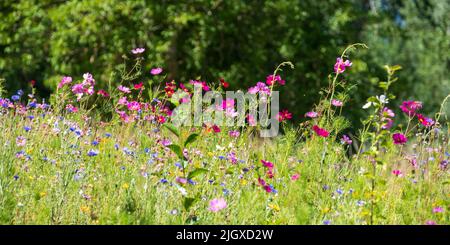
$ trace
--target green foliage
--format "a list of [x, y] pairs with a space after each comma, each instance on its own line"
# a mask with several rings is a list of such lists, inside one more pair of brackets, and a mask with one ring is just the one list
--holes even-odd
[[[25, 0], [17, 1], [8, 0], [0, 2], [0, 76], [6, 78], [7, 88], [11, 93], [20, 88], [25, 88], [28, 81], [34, 78], [41, 96], [47, 96], [64, 74], [78, 77], [87, 72], [93, 73], [101, 87], [106, 87], [107, 82], [120, 83], [124, 77], [118, 77], [123, 67], [122, 54], [130, 55], [130, 49], [137, 47], [146, 47], [143, 59], [150, 60], [152, 65], [163, 66], [168, 73], [168, 78], [183, 82], [199, 77], [210, 82], [217, 82], [220, 76], [231, 84], [232, 89], [242, 88], [263, 79], [281, 60], [291, 60], [297, 69], [286, 72], [287, 86], [281, 99], [282, 104], [293, 112], [297, 120], [315, 103], [319, 88], [328, 82], [322, 78], [331, 71], [336, 57], [336, 47], [344, 47], [349, 43], [357, 41], [366, 43], [370, 49], [352, 57], [353, 66], [350, 72], [357, 86], [350, 95], [351, 107], [358, 108], [375, 89], [384, 72], [380, 64], [401, 64], [405, 69], [399, 76], [399, 82], [392, 87], [392, 91], [398, 95], [398, 100], [414, 98], [428, 104], [427, 108], [436, 108], [448, 92], [450, 85], [448, 66], [450, 42], [448, 35], [448, 22], [449, 2], [439, 0], [416, 1], [402, 0], [372, 1], [351, 0], [347, 1], [332, 0], [325, 2], [313, 0], [296, 1], [292, 0], [256, 1], [221, 0], [171, 1], [139, 0], [133, 1], [105, 0]], [[150, 66], [140, 67], [139, 72], [124, 78], [135, 79], [137, 75], [148, 72]], [[352, 111], [347, 114], [354, 120], [362, 115]]]

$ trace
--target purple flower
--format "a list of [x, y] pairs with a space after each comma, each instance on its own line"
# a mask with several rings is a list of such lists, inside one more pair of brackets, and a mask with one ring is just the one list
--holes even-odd
[[352, 144], [352, 140], [346, 135], [343, 135], [340, 141], [341, 141], [342, 144], [346, 144], [348, 145]]
[[240, 133], [238, 130], [233, 130], [235, 131], [229, 131], [229, 133], [230, 137], [234, 137], [235, 138], [239, 137]]
[[99, 152], [98, 150], [89, 150], [87, 154], [87, 155], [91, 157], [96, 156], [100, 153]]

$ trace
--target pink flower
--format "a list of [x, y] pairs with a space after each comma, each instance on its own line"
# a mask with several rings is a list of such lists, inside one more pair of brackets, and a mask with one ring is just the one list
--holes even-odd
[[16, 139], [16, 145], [19, 146], [25, 146], [26, 142], [27, 142], [26, 138], [22, 136], [18, 136]]
[[352, 144], [352, 140], [346, 135], [343, 135], [340, 141], [341, 141], [342, 144], [346, 144], [348, 145]]
[[348, 60], [345, 61], [345, 62], [339, 57], [338, 57], [334, 66], [334, 71], [338, 74], [343, 73], [345, 71], [346, 67], [348, 67], [352, 66], [352, 63]]
[[442, 213], [444, 211], [442, 207], [438, 206], [433, 208], [433, 213]]
[[403, 175], [403, 173], [399, 170], [393, 170], [392, 173], [393, 174], [397, 176], [398, 177], [402, 177]]
[[214, 199], [209, 202], [209, 210], [212, 212], [217, 212], [221, 210], [226, 208], [227, 207], [227, 203], [226, 202], [223, 198], [218, 198], [220, 199]]
[[274, 76], [272, 75], [268, 75], [266, 78], [266, 84], [269, 86], [275, 85], [277, 82], [281, 85], [284, 85], [285, 83], [285, 81], [281, 79], [282, 78], [278, 75]]
[[119, 105], [127, 105], [128, 104], [127, 97], [121, 97], [118, 102]]
[[277, 118], [279, 122], [283, 122], [281, 121], [292, 119], [292, 113], [291, 113], [287, 110], [282, 110], [282, 111], [278, 113]]
[[309, 111], [311, 112], [307, 112], [305, 115], [305, 116], [310, 118], [314, 118], [318, 117], [318, 113], [313, 111]]
[[247, 121], [250, 126], [256, 126], [256, 121], [254, 116], [250, 114], [249, 113], [246, 117]]
[[209, 91], [210, 89], [206, 82], [204, 81], [189, 80], [191, 81], [189, 83], [195, 86], [198, 85], [196, 86], [201, 86], [204, 91]]
[[78, 112], [78, 108], [72, 105], [73, 104], [69, 104], [67, 105], [66, 105], [65, 109], [69, 112], [74, 113]]
[[427, 220], [425, 224], [428, 225], [437, 225], [437, 223], [435, 221], [429, 220], [428, 221]]
[[270, 169], [272, 169], [274, 166], [275, 165], [271, 162], [263, 160], [261, 160], [261, 162], [263, 165], [264, 166]]
[[299, 174], [295, 174], [291, 176], [291, 180], [294, 181], [298, 180], [300, 176]]
[[385, 118], [384, 121], [384, 122], [381, 127], [383, 129], [387, 130], [391, 128], [393, 124], [393, 120], [389, 118]]
[[256, 86], [252, 87], [249, 88], [248, 91], [250, 94], [255, 94], [259, 92], [266, 95], [270, 95], [270, 88], [265, 84], [261, 82], [257, 82]]
[[118, 88], [118, 90], [126, 94], [131, 93], [131, 92], [130, 88], [120, 85]]
[[422, 107], [422, 103], [419, 101], [404, 101], [400, 107], [400, 109], [410, 117], [414, 116], [416, 113], [416, 111], [420, 110]]
[[259, 178], [258, 177], [258, 182], [261, 186], [265, 186], [266, 184], [266, 183], [263, 179]]
[[66, 84], [70, 84], [72, 81], [72, 77], [66, 76], [64, 76], [60, 82], [57, 87], [59, 88], [57, 89], [60, 89], [66, 85]]
[[325, 129], [318, 127], [320, 126], [315, 125], [312, 127], [313, 131], [315, 131], [316, 134], [322, 137], [327, 137], [329, 136], [329, 132]]
[[130, 51], [134, 54], [140, 54], [144, 52], [145, 50], [145, 48], [136, 48]]
[[102, 96], [106, 98], [110, 96], [105, 90], [99, 90], [97, 93], [97, 94]]
[[396, 144], [401, 144], [401, 145], [405, 144], [408, 140], [406, 136], [400, 133], [396, 133], [392, 135], [392, 137], [395, 145]]
[[236, 138], [239, 137], [240, 133], [239, 131], [235, 130], [233, 131], [229, 131], [229, 136], [232, 137]]
[[127, 104], [128, 110], [137, 111], [138, 111], [142, 108], [141, 107], [140, 103], [136, 101], [131, 101], [133, 102], [130, 102]]
[[382, 111], [382, 117], [391, 117], [391, 118], [395, 116], [395, 113], [390, 109], [386, 107], [384, 107]]
[[159, 67], [157, 67], [152, 69], [151, 69], [150, 73], [153, 75], [160, 75], [158, 74], [162, 73], [163, 69]]
[[417, 114], [418, 121], [424, 126], [427, 127], [431, 126], [435, 123], [434, 122], [431, 118], [428, 118], [424, 116], [421, 114]]
[[186, 184], [187, 183], [187, 179], [186, 178], [178, 177], [177, 176], [176, 181], [177, 183], [182, 184]]
[[343, 106], [343, 102], [339, 100], [335, 99], [332, 99], [331, 104], [334, 106], [339, 107]]

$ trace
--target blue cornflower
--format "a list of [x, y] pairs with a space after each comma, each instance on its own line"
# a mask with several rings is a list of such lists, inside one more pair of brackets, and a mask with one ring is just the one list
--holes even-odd
[[96, 146], [100, 143], [96, 140], [94, 140], [93, 142], [92, 140], [92, 145], [95, 146]]
[[176, 162], [175, 165], [177, 167], [181, 169], [183, 168], [183, 167], [180, 162]]
[[108, 138], [109, 138], [113, 135], [109, 133], [105, 133], [105, 137]]
[[33, 120], [35, 117], [33, 115], [29, 115], [27, 118], [31, 120]]
[[192, 185], [196, 185], [197, 183], [191, 179], [188, 179], [188, 183]]
[[226, 159], [226, 157], [224, 156], [218, 156], [219, 159], [222, 160]]
[[91, 157], [96, 156], [100, 153], [99, 152], [98, 150], [88, 150], [90, 151], [86, 154]]
[[119, 168], [123, 171], [126, 169], [125, 166], [122, 166]]
[[16, 101], [20, 100], [20, 96], [18, 95], [14, 95], [10, 98], [14, 101]]
[[345, 192], [341, 189], [339, 187], [336, 191], [336, 194], [337, 192], [340, 196], [341, 195]]
[[15, 179], [16, 181], [20, 178], [19, 177], [18, 175], [14, 175], [13, 179], [14, 177], [14, 181]]
[[330, 225], [331, 223], [331, 221], [330, 220], [327, 220], [323, 221], [323, 224], [326, 225]]
[[226, 196], [229, 195], [230, 191], [228, 189], [224, 188], [223, 190], [223, 194]]
[[18, 90], [16, 94], [19, 96], [22, 96], [24, 94], [23, 90], [19, 89], [21, 90]]
[[27, 105], [31, 108], [36, 108], [37, 107], [37, 103], [34, 101], [28, 104], [30, 105]]
[[25, 126], [24, 129], [27, 133], [28, 132], [31, 130], [31, 127], [29, 126]]
[[168, 179], [164, 179], [164, 178], [159, 181], [164, 184], [169, 182], [166, 180]]

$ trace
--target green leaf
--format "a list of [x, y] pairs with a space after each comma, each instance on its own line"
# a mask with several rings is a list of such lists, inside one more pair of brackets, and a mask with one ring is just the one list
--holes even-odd
[[189, 144], [194, 142], [197, 138], [200, 135], [197, 133], [193, 133], [190, 135], [189, 136], [184, 143], [184, 147], [185, 147]]
[[204, 174], [208, 172], [208, 170], [203, 168], [197, 168], [195, 169], [188, 174], [187, 179], [191, 179], [197, 176]]
[[184, 197], [183, 204], [183, 205], [186, 211], [188, 211], [192, 205], [193, 205], [196, 200], [197, 199], [193, 198], [186, 197], [185, 199]]
[[178, 137], [180, 137], [180, 133], [178, 129], [179, 128], [177, 128], [172, 124], [168, 123], [164, 123], [166, 124], [163, 124], [163, 126], [170, 130], [170, 131]]
[[168, 145], [167, 147], [173, 151], [171, 152], [174, 152], [180, 159], [184, 159], [184, 155], [183, 154], [180, 146], [172, 144], [173, 145]]

